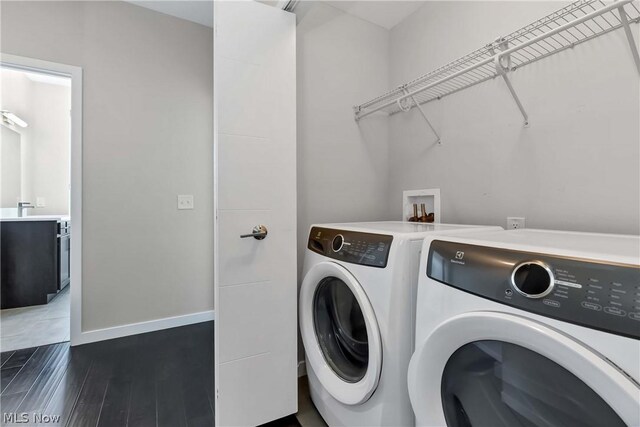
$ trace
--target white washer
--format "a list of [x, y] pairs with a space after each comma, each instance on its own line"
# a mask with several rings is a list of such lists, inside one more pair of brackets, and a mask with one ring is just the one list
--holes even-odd
[[313, 226], [310, 232], [305, 259], [299, 306], [300, 328], [306, 354], [306, 365], [309, 378], [311, 398], [326, 422], [332, 426], [413, 426], [414, 420], [409, 401], [406, 382], [407, 367], [413, 350], [415, 297], [422, 241], [428, 234], [466, 232], [480, 229], [473, 226], [395, 222], [335, 224]]
[[425, 239], [421, 262], [416, 315], [416, 350], [411, 360], [408, 377], [409, 392], [417, 426], [465, 426], [640, 426], [640, 236], [629, 236], [533, 230], [516, 230], [431, 238]]

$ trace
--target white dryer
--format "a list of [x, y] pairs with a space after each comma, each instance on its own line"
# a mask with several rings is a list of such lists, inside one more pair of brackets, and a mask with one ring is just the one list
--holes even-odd
[[417, 425], [458, 427], [463, 426], [521, 426], [606, 427], [640, 426], [640, 236], [629, 236], [532, 230], [517, 230], [430, 238], [424, 242], [418, 289], [416, 322], [416, 350], [411, 360], [408, 377], [409, 391]]
[[328, 424], [334, 426], [409, 426], [415, 424], [407, 392], [406, 375], [408, 364], [413, 350], [415, 297], [422, 242], [426, 236], [443, 232], [466, 232], [480, 229], [473, 226], [395, 222], [335, 224], [313, 226], [310, 231], [305, 259], [299, 305], [300, 327], [305, 350], [311, 397], [318, 410]]

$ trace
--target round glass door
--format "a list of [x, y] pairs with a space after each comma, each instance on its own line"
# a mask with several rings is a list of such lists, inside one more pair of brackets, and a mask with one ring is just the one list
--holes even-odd
[[364, 288], [347, 269], [336, 263], [327, 261], [316, 264], [306, 273], [300, 290], [299, 313], [300, 329], [306, 355], [309, 378], [313, 385], [317, 381], [335, 399], [347, 405], [357, 405], [367, 401], [377, 388], [382, 368], [382, 344], [378, 325], [374, 310]]
[[416, 418], [416, 425], [458, 427], [507, 427], [640, 426], [640, 389], [637, 384], [603, 356], [570, 336], [547, 325], [525, 317], [493, 311], [474, 311], [453, 316], [431, 329], [423, 340], [417, 344], [408, 369], [408, 386], [411, 402]]
[[314, 327], [319, 345], [325, 359], [337, 375], [347, 382], [354, 383], [361, 380], [366, 373], [369, 359], [367, 330], [362, 310], [355, 296], [343, 281], [335, 277], [327, 277], [320, 282], [316, 289], [313, 306]]
[[532, 427], [562, 426], [567, 427], [624, 427], [625, 424], [603, 399], [581, 380], [560, 365], [541, 355], [524, 347], [510, 343], [492, 340], [468, 343], [455, 351], [445, 366], [441, 386], [444, 414], [448, 427], [470, 427], [474, 426], [511, 427], [515, 426]]

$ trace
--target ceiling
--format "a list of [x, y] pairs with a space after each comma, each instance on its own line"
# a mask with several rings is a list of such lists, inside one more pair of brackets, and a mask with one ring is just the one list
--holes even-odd
[[359, 1], [337, 0], [330, 0], [325, 3], [372, 23], [376, 24], [387, 29], [390, 29], [418, 10], [425, 3], [421, 1]]
[[190, 21], [213, 28], [213, 1], [173, 0], [166, 1], [164, 0], [158, 0], [156, 1], [127, 1], [138, 6], [146, 8], [162, 13]]
[[58, 76], [49, 74], [22, 70], [2, 66], [4, 67], [0, 67], [0, 75], [5, 77], [9, 75], [13, 75], [20, 78], [25, 77], [31, 81], [41, 83], [60, 86], [71, 87], [71, 79], [67, 77]]
[[[321, 0], [325, 3], [367, 21], [388, 29], [392, 28], [420, 8], [425, 3], [421, 1], [362, 1], [340, 0]], [[162, 13], [180, 18], [213, 28], [213, 1], [173, 0], [139, 1], [128, 1], [127, 2]], [[262, 0], [263, 3], [279, 7], [282, 1], [274, 0]]]
[[28, 79], [32, 81], [40, 83], [56, 85], [60, 86], [71, 87], [71, 78], [41, 73], [24, 71], [26, 72], [23, 72]]

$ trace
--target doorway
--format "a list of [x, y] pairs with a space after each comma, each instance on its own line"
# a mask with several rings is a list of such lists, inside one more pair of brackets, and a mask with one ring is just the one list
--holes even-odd
[[0, 216], [2, 284], [0, 318], [0, 345], [2, 353], [67, 341], [77, 343], [81, 330], [81, 140], [81, 68], [11, 55], [2, 54], [0, 64], [0, 78], [2, 89], [0, 96], [1, 123], [0, 168], [2, 183], [0, 190]]

